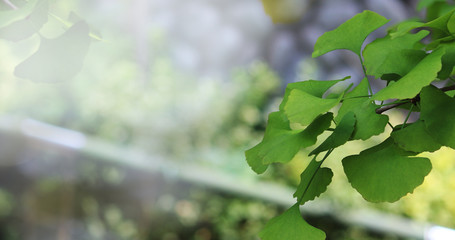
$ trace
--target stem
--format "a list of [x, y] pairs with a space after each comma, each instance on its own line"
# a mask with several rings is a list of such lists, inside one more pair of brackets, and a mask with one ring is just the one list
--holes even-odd
[[370, 94], [373, 95], [373, 93], [371, 85], [367, 77], [367, 75], [363, 60], [361, 56], [359, 54], [360, 63], [361, 61], [362, 68], [364, 75], [365, 78], [367, 78], [368, 85], [369, 91]]
[[[379, 108], [375, 110], [377, 114], [380, 114], [386, 111], [394, 108], [408, 103], [412, 103], [414, 104], [419, 102], [420, 100], [420, 94], [417, 95], [417, 96], [411, 99], [403, 99], [403, 102], [393, 104], [383, 107]], [[455, 85], [445, 87], [439, 89], [444, 92], [455, 90]]]
[[407, 122], [407, 121], [409, 118], [412, 112], [412, 110], [414, 106], [413, 104], [412, 104], [406, 118], [405, 119], [403, 125], [402, 124], [401, 129], [403, 129]]
[[13, 3], [8, 0], [3, 0], [4, 3], [14, 10], [16, 10], [19, 8], [13, 4]]
[[394, 126], [389, 122], [387, 122], [388, 124], [392, 129], [393, 131], [394, 127]]
[[[301, 197], [301, 199], [302, 200], [298, 201], [298, 205], [301, 205], [301, 203], [304, 198], [304, 196], [308, 190], [309, 187], [313, 181], [315, 176], [316, 176], [317, 172], [319, 171], [320, 167], [327, 158], [331, 153], [334, 149], [333, 148], [329, 150], [328, 150], [326, 154], [324, 156], [322, 160], [321, 160], [317, 170], [315, 171], [310, 180], [308, 185], [306, 186], [304, 191]], [[317, 155], [312, 159], [314, 160], [317, 156]]]

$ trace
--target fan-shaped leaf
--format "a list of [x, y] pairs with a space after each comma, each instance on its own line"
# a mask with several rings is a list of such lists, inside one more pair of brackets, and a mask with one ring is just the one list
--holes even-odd
[[438, 142], [443, 145], [448, 147], [455, 148], [455, 126], [454, 122], [455, 116], [455, 99], [450, 97], [440, 90], [432, 86], [425, 87], [420, 94], [421, 102], [421, 113], [420, 117], [424, 122], [429, 134]]
[[394, 144], [393, 139], [389, 139], [378, 145], [369, 149], [363, 151], [358, 155], [348, 156], [342, 160], [344, 170], [349, 181], [354, 188], [367, 200], [371, 202], [392, 202], [396, 201], [407, 194], [412, 192], [418, 186], [422, 184], [425, 177], [431, 170], [431, 164], [429, 159], [420, 157], [410, 157], [413, 153], [404, 151]]
[[396, 82], [391, 82], [391, 84], [378, 92], [373, 96], [373, 100], [401, 99], [412, 98], [416, 96], [420, 91], [424, 87], [430, 84], [436, 77], [442, 66], [441, 59], [445, 52], [443, 48], [434, 51], [423, 59], [420, 63], [415, 66], [410, 72]]
[[297, 198], [298, 203], [302, 205], [306, 202], [314, 199], [324, 192], [325, 192], [332, 179], [333, 175], [331, 169], [327, 168], [321, 168], [322, 161], [320, 162], [316, 161], [316, 155], [306, 168], [301, 175], [301, 180], [299, 185], [296, 191], [293, 196]]
[[434, 140], [430, 135], [423, 121], [420, 120], [416, 122], [411, 124], [400, 130], [401, 126], [397, 126], [398, 130], [393, 131], [391, 134], [392, 138], [399, 147], [405, 150], [418, 153], [428, 151], [432, 152], [437, 150], [442, 146]]
[[317, 40], [312, 57], [317, 57], [334, 50], [339, 49], [345, 49], [350, 50], [360, 56], [362, 45], [367, 36], [372, 32], [387, 23], [389, 21], [382, 16], [372, 11], [366, 10], [350, 19], [333, 30], [325, 33]]
[[340, 122], [347, 113], [351, 112], [355, 113], [356, 120], [356, 124], [353, 136], [352, 135], [353, 139], [359, 139], [366, 140], [372, 136], [377, 135], [383, 132], [386, 125], [388, 121], [388, 116], [384, 115], [376, 114], [375, 110], [379, 107], [368, 98], [368, 81], [365, 77], [352, 91], [346, 94], [343, 101], [341, 106], [335, 119], [336, 122]]
[[282, 214], [270, 220], [259, 234], [259, 237], [263, 240], [303, 240], [301, 239], [310, 240], [323, 240], [327, 237], [324, 232], [308, 224], [302, 217], [299, 210], [299, 205], [295, 204], [290, 208]]

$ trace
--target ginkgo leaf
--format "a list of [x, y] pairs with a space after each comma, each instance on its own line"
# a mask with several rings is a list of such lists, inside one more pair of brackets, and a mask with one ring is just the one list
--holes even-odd
[[324, 151], [338, 147], [346, 143], [351, 137], [354, 130], [356, 121], [355, 116], [353, 112], [347, 112], [343, 117], [339, 123], [336, 127], [334, 131], [328, 138], [309, 154], [310, 155], [317, 154]]
[[307, 7], [307, 2], [299, 0], [279, 0], [281, 1], [273, 0], [261, 0], [263, 4], [265, 12], [269, 15], [274, 23], [291, 23], [297, 21], [301, 19]]
[[284, 240], [282, 239], [291, 240], [323, 240], [327, 237], [324, 232], [308, 224], [301, 216], [298, 203], [297, 203], [280, 215], [272, 219], [267, 223], [262, 231], [257, 235], [263, 240]]
[[420, 117], [424, 122], [429, 134], [438, 142], [443, 145], [448, 147], [455, 148], [455, 126], [454, 122], [455, 116], [455, 99], [449, 96], [440, 90], [433, 86], [429, 86], [421, 90], [420, 97], [421, 114]]
[[[431, 34], [435, 35], [437, 32], [437, 38], [439, 38], [443, 36], [448, 36], [450, 35], [450, 31], [448, 28], [449, 21], [452, 17], [452, 16], [455, 12], [455, 8], [447, 13], [421, 26], [424, 27], [429, 27], [433, 29], [433, 33]], [[436, 33], [434, 32], [437, 31]]]
[[344, 77], [346, 78], [335, 80], [328, 80], [324, 81], [318, 80], [309, 80], [292, 83], [288, 84], [286, 88], [284, 96], [279, 108], [281, 110], [279, 111], [284, 111], [284, 108], [288, 100], [289, 95], [292, 90], [297, 89], [302, 91], [319, 98], [322, 98], [324, 94], [329, 89], [336, 84], [340, 82], [350, 78], [350, 76]]
[[245, 155], [248, 163], [253, 170], [258, 173], [262, 173], [267, 169], [267, 165], [271, 163], [278, 162], [285, 163], [290, 161], [300, 149], [311, 146], [315, 144], [319, 135], [327, 129], [329, 128], [333, 117], [333, 113], [327, 113], [318, 117], [304, 130], [291, 130], [289, 126], [289, 122], [282, 112], [274, 112], [269, 115], [268, 122], [264, 138], [259, 144], [245, 152]]
[[434, 140], [430, 135], [423, 121], [420, 120], [416, 122], [408, 125], [405, 128], [401, 129], [401, 126], [397, 126], [398, 129], [393, 131], [391, 134], [391, 136], [395, 143], [401, 148], [408, 151], [419, 153], [423, 152], [428, 151], [432, 152], [437, 150], [442, 146]]
[[[384, 74], [396, 73], [394, 69], [395, 64], [391, 64], [389, 60], [398, 59], [400, 60], [396, 62], [400, 62], [408, 59], [412, 60], [415, 58], [407, 58], [407, 55], [403, 56], [401, 50], [409, 49], [413, 49], [413, 46], [420, 41], [430, 33], [424, 30], [414, 34], [407, 34], [403, 36], [392, 39], [390, 36], [385, 36], [387, 37], [377, 39], [366, 46], [363, 52], [364, 62], [367, 74], [375, 76], [376, 78], [380, 78]], [[423, 51], [418, 51], [421, 52], [425, 54]], [[415, 66], [414, 64], [410, 69]]]
[[419, 11], [423, 9], [423, 8], [427, 8], [428, 7], [436, 2], [446, 2], [446, 0], [420, 0], [417, 6], [417, 10], [419, 10]]
[[443, 48], [434, 51], [423, 59], [420, 63], [415, 66], [410, 72], [396, 82], [391, 82], [389, 85], [378, 92], [373, 96], [373, 100], [401, 99], [412, 98], [416, 96], [420, 91], [424, 87], [430, 84], [436, 77], [442, 66], [441, 59], [445, 52]]
[[427, 56], [426, 52], [422, 50], [410, 49], [402, 49], [404, 50], [399, 50], [394, 54], [389, 54], [384, 61], [376, 70], [377, 75], [383, 80], [394, 80], [394, 81], [398, 80], [402, 77], [409, 73], [421, 60]]
[[41, 38], [41, 43], [38, 50], [31, 56], [19, 64], [15, 69], [15, 74], [17, 77], [29, 79], [38, 82], [59, 82], [71, 79], [73, 77], [79, 72], [82, 67], [84, 58], [87, 53], [90, 44], [89, 29], [88, 25], [84, 22], [80, 22], [75, 24], [61, 36], [55, 39], [49, 39]]
[[318, 39], [315, 45], [312, 57], [317, 57], [334, 50], [339, 49], [345, 49], [350, 50], [360, 56], [362, 45], [367, 36], [372, 32], [388, 22], [386, 18], [372, 11], [366, 10], [350, 19], [333, 30], [325, 33]]
[[0, 38], [6, 39], [12, 41], [19, 41], [27, 38], [37, 33], [48, 20], [48, 10], [49, 8], [47, 0], [41, 0], [36, 6], [33, 11], [27, 16], [22, 19], [12, 23], [11, 24], [0, 29]]
[[442, 43], [438, 45], [443, 48], [444, 48], [445, 52], [445, 54], [442, 58], [442, 66], [441, 70], [438, 74], [438, 78], [441, 79], [447, 79], [452, 73], [454, 69], [455, 63], [455, 42], [451, 42], [447, 43]]
[[306, 168], [302, 173], [300, 177], [301, 178], [300, 183], [296, 191], [293, 196], [296, 197], [299, 204], [302, 205], [306, 202], [314, 199], [324, 192], [325, 192], [333, 177], [333, 172], [328, 168], [321, 168], [322, 161], [318, 162], [315, 156]]
[[288, 119], [293, 123], [298, 123], [304, 126], [310, 124], [318, 116], [323, 113], [327, 112], [335, 106], [340, 102], [342, 95], [337, 99], [325, 99], [318, 97], [316, 97], [306, 92], [297, 89], [293, 89], [290, 93], [287, 101], [284, 107], [284, 111]]
[[354, 188], [367, 200], [371, 202], [393, 202], [410, 193], [418, 186], [422, 184], [426, 175], [430, 172], [432, 167], [429, 159], [420, 157], [408, 157], [413, 155], [413, 153], [405, 151], [395, 145], [393, 140], [390, 138], [378, 145], [363, 151], [358, 155], [348, 156], [342, 160], [344, 170], [349, 181]]
[[354, 132], [352, 138], [365, 140], [375, 135], [377, 135], [383, 132], [388, 121], [388, 116], [386, 115], [376, 114], [375, 110], [379, 107], [371, 101], [368, 96], [368, 79], [364, 78], [353, 90], [345, 95], [341, 106], [335, 119], [335, 121], [339, 123], [347, 113], [354, 112], [356, 119], [356, 124]]

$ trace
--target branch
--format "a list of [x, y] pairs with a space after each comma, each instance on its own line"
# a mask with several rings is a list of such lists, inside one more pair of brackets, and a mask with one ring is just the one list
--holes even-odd
[[4, 3], [14, 10], [16, 10], [19, 8], [13, 4], [13, 3], [8, 0], [3, 0]]
[[[379, 108], [374, 111], [378, 114], [381, 114], [386, 111], [397, 107], [408, 103], [413, 103], [413, 104], [420, 101], [420, 94], [417, 95], [417, 96], [411, 99], [403, 99], [406, 101], [390, 105], [380, 108]], [[453, 86], [449, 86], [441, 88], [439, 89], [444, 92], [455, 90], [455, 85], [451, 85]]]

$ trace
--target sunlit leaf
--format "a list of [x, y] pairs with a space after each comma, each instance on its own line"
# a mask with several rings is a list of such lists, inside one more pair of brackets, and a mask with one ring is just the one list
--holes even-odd
[[356, 121], [355, 116], [353, 112], [347, 112], [343, 117], [339, 123], [336, 127], [333, 133], [322, 143], [315, 149], [309, 155], [317, 154], [321, 152], [326, 151], [330, 149], [338, 147], [346, 143], [351, 137], [354, 130]]
[[344, 170], [349, 181], [354, 188], [367, 200], [371, 202], [393, 202], [398, 200], [407, 194], [412, 192], [418, 186], [423, 183], [425, 176], [430, 172], [432, 167], [429, 159], [420, 157], [408, 157], [414, 154], [405, 151], [395, 145], [393, 139], [389, 139], [378, 145], [363, 151], [358, 155], [348, 156], [342, 160]]
[[82, 67], [85, 56], [87, 54], [90, 43], [89, 32], [89, 26], [84, 22], [80, 22], [75, 24], [61, 36], [55, 39], [49, 39], [41, 38], [41, 43], [39, 49], [31, 56], [18, 65], [15, 70], [15, 74], [17, 77], [29, 79], [38, 82], [59, 82], [68, 80], [75, 76], [79, 72]]
[[442, 146], [434, 140], [430, 135], [423, 121], [420, 120], [416, 122], [408, 125], [405, 128], [401, 129], [401, 125], [397, 127], [398, 129], [392, 132], [391, 136], [395, 143], [401, 148], [407, 151], [410, 151], [418, 153], [428, 151], [432, 152], [437, 150]]
[[316, 143], [317, 137], [329, 127], [333, 118], [333, 113], [328, 113], [320, 116], [304, 130], [291, 130], [289, 126], [289, 122], [286, 117], [282, 112], [275, 112], [270, 114], [264, 138], [258, 145], [248, 150], [245, 154], [248, 163], [253, 170], [258, 173], [263, 173], [266, 169], [268, 164], [276, 162], [286, 163], [290, 161], [301, 148], [308, 147]]
[[325, 33], [317, 40], [312, 57], [317, 57], [334, 50], [339, 49], [345, 49], [350, 50], [360, 56], [361, 48], [364, 41], [369, 34], [388, 22], [388, 20], [382, 16], [372, 11], [367, 10], [358, 14], [335, 29]]
[[377, 92], [373, 97], [374, 100], [401, 99], [412, 98], [416, 96], [420, 91], [424, 87], [430, 84], [436, 77], [442, 66], [441, 59], [444, 53], [444, 49], [440, 49], [436, 50], [427, 56], [407, 74], [396, 82], [391, 82], [390, 85]]
[[325, 192], [332, 179], [333, 175], [331, 169], [327, 168], [320, 168], [322, 162], [316, 161], [316, 155], [302, 173], [300, 177], [301, 177], [300, 183], [296, 191], [293, 196], [297, 198], [298, 203], [302, 205], [306, 202], [314, 199], [324, 192]]
[[[368, 75], [372, 75], [379, 79], [383, 74], [398, 73], [399, 75], [403, 74], [401, 70], [399, 74], [396, 70], [404, 67], [397, 68], [396, 63], [404, 62], [410, 65], [407, 69], [412, 69], [417, 62], [413, 60], [416, 58], [412, 55], [408, 56], [401, 51], [404, 50], [410, 50], [414, 48], [412, 47], [430, 33], [427, 31], [421, 31], [415, 34], [408, 34], [393, 39], [389, 36], [382, 38], [376, 40], [366, 46], [363, 52], [365, 66]], [[389, 61], [395, 59], [399, 59], [395, 62]], [[424, 51], [417, 51], [419, 52], [425, 55]]]
[[284, 111], [284, 108], [288, 100], [289, 95], [292, 90], [297, 89], [302, 91], [319, 98], [322, 98], [324, 94], [329, 89], [337, 83], [345, 80], [350, 78], [349, 76], [342, 79], [336, 80], [329, 80], [325, 81], [315, 80], [309, 80], [292, 83], [288, 84], [282, 101], [280, 105], [280, 111]]
[[301, 216], [298, 203], [290, 208], [282, 214], [270, 220], [259, 234], [259, 237], [263, 240], [304, 240], [323, 240], [327, 237], [324, 232], [308, 224]]
[[455, 126], [454, 122], [455, 116], [455, 99], [448, 96], [448, 95], [432, 86], [424, 88], [420, 94], [421, 102], [421, 115], [420, 117], [424, 122], [428, 130], [428, 133], [438, 142], [443, 145], [448, 147], [455, 148]]
[[283, 108], [286, 115], [290, 122], [294, 123], [298, 123], [305, 126], [311, 123], [317, 116], [330, 110], [340, 102], [342, 95], [339, 96], [338, 99], [332, 99], [319, 97], [319, 95], [311, 95], [313, 94], [296, 88], [291, 90], [287, 98], [288, 99], [284, 99], [285, 103]]
[[354, 132], [352, 138], [366, 140], [372, 136], [377, 135], [383, 132], [386, 125], [388, 121], [388, 116], [384, 115], [376, 114], [375, 110], [379, 107], [368, 98], [368, 79], [364, 78], [353, 90], [345, 95], [341, 106], [335, 119], [335, 121], [339, 123], [347, 113], [354, 112], [356, 119], [356, 124]]

